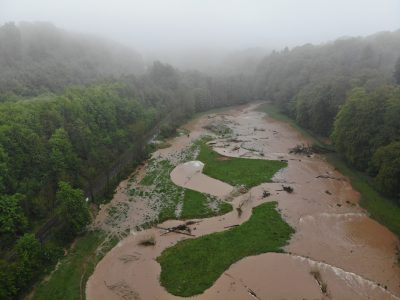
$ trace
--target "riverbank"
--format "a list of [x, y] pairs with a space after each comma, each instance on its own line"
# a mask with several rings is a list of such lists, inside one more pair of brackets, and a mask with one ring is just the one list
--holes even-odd
[[[123, 167], [124, 171], [122, 175], [124, 179], [116, 184], [115, 180], [122, 180], [120, 175], [110, 180], [108, 188], [115, 186], [114, 195], [108, 195], [106, 199], [99, 199], [95, 202], [100, 204], [100, 209], [94, 209], [95, 219], [88, 232], [76, 239], [69, 248], [65, 256], [59, 262], [53, 272], [35, 286], [33, 291], [25, 298], [34, 300], [51, 299], [84, 299], [86, 282], [97, 264], [105, 254], [121, 240], [129, 234], [130, 222], [131, 218], [127, 218], [127, 189], [132, 183], [135, 176], [140, 181], [144, 176], [144, 163], [130, 165], [133, 155], [127, 151], [117, 163]], [[183, 217], [188, 218], [195, 216], [209, 217], [216, 214], [198, 201], [186, 201]], [[142, 206], [136, 202], [136, 213], [130, 212], [135, 220], [134, 229], [138, 230], [152, 225], [155, 221], [150, 221], [142, 215]], [[208, 114], [225, 110], [229, 108], [219, 108], [196, 114], [188, 121], [189, 125], [198, 119]], [[189, 146], [189, 141], [186, 137], [188, 130], [176, 138], [182, 143], [179, 147]], [[190, 199], [205, 201], [203, 194], [188, 190], [187, 194], [191, 194]], [[157, 154], [176, 150], [176, 145], [172, 146], [165, 142], [166, 149], [158, 149]], [[221, 203], [220, 210], [222, 214], [228, 212], [233, 209], [228, 203]], [[168, 219], [172, 217], [166, 210], [166, 214], [160, 218]], [[152, 156], [147, 150], [141, 158]], [[154, 135], [154, 130], [148, 135], [148, 139]], [[195, 138], [200, 136], [195, 133], [191, 133]], [[130, 175], [128, 169], [135, 170]], [[131, 188], [128, 193], [133, 193]], [[169, 176], [169, 170], [165, 176]], [[127, 226], [123, 226], [124, 221]], [[137, 215], [141, 217], [136, 219]]]
[[[190, 130], [190, 137], [183, 136], [170, 140], [171, 147], [157, 151], [155, 157], [164, 159], [190, 145], [203, 134], [211, 132], [202, 128], [211, 123], [221, 123], [229, 128], [235, 136], [214, 138], [212, 146], [214, 150], [224, 156], [232, 157], [283, 160], [288, 161], [288, 167], [277, 173], [271, 183], [263, 183], [230, 199], [235, 210], [225, 215], [199, 220], [191, 226], [193, 237], [163, 230], [183, 223], [177, 220], [166, 221], [155, 228], [141, 231], [131, 230], [127, 237], [109, 252], [97, 266], [86, 287], [86, 295], [88, 299], [177, 299], [182, 299], [167, 293], [158, 280], [162, 269], [156, 260], [164, 250], [184, 239], [206, 236], [212, 233], [226, 231], [231, 225], [240, 225], [250, 219], [252, 208], [273, 200], [278, 202], [278, 210], [286, 222], [297, 231], [284, 249], [288, 254], [267, 253], [245, 258], [230, 266], [217, 280], [214, 284], [195, 299], [244, 299], [255, 296], [248, 291], [253, 291], [259, 298], [276, 299], [298, 299], [299, 295], [304, 298], [317, 299], [329, 297], [340, 299], [397, 299], [400, 294], [400, 273], [396, 255], [397, 238], [383, 226], [369, 218], [365, 210], [358, 206], [359, 195], [351, 186], [350, 181], [318, 155], [304, 156], [287, 153], [289, 148], [309, 141], [287, 124], [264, 118], [264, 114], [254, 111], [255, 105], [232, 109], [200, 118], [185, 126]], [[121, 199], [129, 199], [129, 187], [120, 185]], [[152, 246], [142, 247], [141, 242], [150, 236], [155, 242]], [[138, 171], [137, 177], [142, 178], [146, 175], [146, 165]], [[293, 187], [292, 194], [282, 190], [282, 185]], [[143, 206], [138, 218], [148, 211]], [[268, 191], [271, 196], [264, 198], [264, 191]], [[291, 282], [291, 288], [287, 289], [287, 282]], [[138, 201], [136, 205], [144, 204]]]
[[[400, 207], [391, 200], [383, 196], [372, 187], [365, 175], [355, 170], [346, 164], [342, 158], [336, 153], [328, 153], [324, 155], [329, 163], [339, 170], [339, 172], [349, 178], [353, 187], [361, 194], [360, 205], [369, 211], [371, 217], [375, 219], [379, 222], [384, 225], [399, 237], [400, 237]], [[271, 118], [288, 123], [294, 128], [299, 131], [313, 143], [321, 147], [330, 149], [332, 146], [325, 143], [319, 138], [308, 131], [302, 128], [293, 120], [279, 111], [279, 109], [271, 104], [262, 104], [257, 110], [267, 113]], [[399, 262], [400, 260], [400, 251], [399, 253]]]

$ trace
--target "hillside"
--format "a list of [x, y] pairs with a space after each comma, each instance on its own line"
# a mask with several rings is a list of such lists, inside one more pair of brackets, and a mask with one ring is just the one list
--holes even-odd
[[119, 76], [123, 74], [141, 74], [145, 70], [141, 56], [132, 49], [91, 36], [67, 32], [47, 23], [24, 23], [17, 24], [7, 23], [0, 27], [0, 94], [15, 94], [25, 96], [35, 96], [45, 92], [57, 92], [63, 90], [66, 86], [91, 83], [97, 80], [113, 76]]

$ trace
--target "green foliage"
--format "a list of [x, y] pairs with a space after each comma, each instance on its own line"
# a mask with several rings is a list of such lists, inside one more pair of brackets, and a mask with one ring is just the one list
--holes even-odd
[[[97, 254], [97, 250], [104, 241], [105, 237], [103, 233], [97, 232], [89, 232], [79, 238], [71, 249], [69, 249], [69, 254], [60, 260], [60, 263], [56, 270], [52, 273], [49, 279], [40, 283], [36, 289], [33, 298], [34, 300], [51, 299], [67, 300], [84, 299], [85, 288], [85, 284], [88, 278], [92, 273], [97, 263], [102, 258], [101, 254]], [[108, 243], [108, 247], [102, 250], [106, 251], [116, 244], [116, 240]]]
[[15, 248], [18, 259], [15, 265], [15, 284], [18, 291], [22, 290], [28, 286], [29, 286], [33, 279], [37, 276], [43, 272], [43, 267], [42, 263], [44, 263], [42, 246], [33, 234], [26, 234], [18, 240]]
[[199, 142], [200, 152], [198, 159], [205, 164], [203, 171], [204, 174], [232, 185], [244, 185], [248, 188], [253, 187], [265, 182], [270, 182], [275, 173], [281, 169], [287, 166], [287, 163], [279, 161], [237, 158], [225, 157], [212, 150], [203, 140]]
[[366, 170], [373, 155], [378, 148], [396, 140], [400, 139], [400, 108], [400, 89], [394, 87], [386, 86], [369, 93], [362, 89], [355, 89], [350, 95], [347, 101], [338, 114], [336, 120], [332, 137], [337, 149], [346, 159], [349, 162], [361, 170]]
[[64, 182], [59, 182], [59, 189], [57, 193], [57, 200], [61, 206], [61, 215], [66, 223], [67, 232], [68, 232], [73, 236], [82, 232], [89, 223], [90, 221], [90, 216], [88, 207], [82, 190], [72, 188], [68, 183]]
[[8, 158], [7, 154], [4, 150], [0, 144], [0, 194], [1, 194], [5, 192], [8, 178], [9, 171], [8, 168]]
[[0, 299], [15, 299], [27, 289], [31, 287], [34, 282], [42, 277], [42, 275], [46, 272], [48, 266], [55, 263], [64, 253], [59, 247], [50, 245], [42, 246], [33, 234], [28, 233], [19, 238], [14, 248], [13, 258], [12, 262], [8, 261], [8, 262], [0, 260]]
[[329, 135], [331, 129], [336, 115], [340, 106], [344, 102], [346, 95], [347, 84], [342, 78], [337, 80], [329, 80], [327, 83], [323, 82], [319, 82], [307, 86], [300, 91], [296, 97], [295, 101], [296, 105], [296, 121], [303, 127], [311, 130], [317, 134], [325, 136]]
[[397, 60], [395, 67], [394, 76], [395, 82], [398, 84], [400, 84], [400, 56]]
[[[174, 167], [169, 160], [154, 160], [150, 161], [146, 171], [146, 175], [140, 183], [143, 185], [151, 187], [151, 192], [145, 196], [155, 200], [160, 205], [159, 210], [158, 221], [161, 222], [170, 219], [181, 219], [202, 218], [225, 214], [232, 210], [232, 205], [226, 203], [215, 197], [192, 190], [180, 187], [174, 184], [170, 178], [170, 174]], [[132, 195], [144, 193], [139, 190], [131, 190]]]
[[4, 93], [7, 97], [0, 97], [7, 101], [13, 100], [12, 93], [27, 96], [32, 96], [51, 91], [62, 91], [66, 86], [80, 84], [87, 84], [105, 77], [129, 73], [138, 74], [143, 73], [144, 68], [142, 59], [134, 50], [111, 44], [93, 37], [66, 32], [48, 23], [29, 23], [25, 22], [17, 25], [13, 23], [6, 23], [0, 27], [0, 67], [2, 71], [0, 75], [0, 95]]
[[276, 202], [272, 202], [263, 204], [253, 209], [253, 213], [250, 220], [238, 227], [229, 230], [179, 242], [174, 246], [165, 250], [157, 259], [161, 266], [160, 282], [169, 292], [175, 295], [188, 297], [199, 294], [211, 286], [231, 264], [247, 256], [260, 254], [267, 252], [281, 252], [283, 247], [287, 242], [294, 231], [288, 224], [283, 221], [280, 215], [276, 210]]
[[394, 197], [396, 197], [400, 205], [400, 143], [398, 140], [397, 142], [393, 142], [388, 145], [380, 147], [374, 154], [370, 163], [371, 167], [369, 168], [375, 171], [377, 175], [374, 179], [377, 188], [385, 194]]
[[73, 181], [78, 173], [79, 168], [78, 165], [79, 161], [77, 156], [71, 143], [67, 133], [63, 128], [58, 128], [52, 135], [49, 140], [50, 151], [50, 155], [49, 159], [53, 169], [55, 177], [55, 181], [57, 182], [61, 180]]
[[18, 234], [20, 234], [26, 230], [28, 223], [20, 204], [22, 196], [17, 194], [16, 195], [10, 196], [5, 195], [0, 197], [0, 236], [2, 241], [13, 238]]
[[5, 300], [10, 300], [14, 298], [18, 291], [16, 285], [15, 271], [15, 267], [10, 265], [9, 263], [3, 260], [0, 260], [0, 299]]
[[294, 118], [302, 126], [320, 135], [329, 136], [335, 116], [346, 98], [346, 94], [356, 87], [361, 87], [368, 91], [373, 90], [384, 84], [391, 84], [393, 80], [393, 67], [396, 63], [400, 49], [400, 31], [375, 34], [364, 38], [351, 38], [341, 39], [321, 45], [314, 45], [308, 44], [294, 48], [272, 53], [263, 60], [259, 65], [255, 75], [255, 93], [259, 98], [271, 101], [280, 107], [282, 111]]
[[[185, 189], [184, 196], [183, 205], [181, 214], [180, 218], [185, 219], [200, 218], [204, 218], [213, 216], [218, 215], [222, 215], [232, 211], [232, 205], [225, 202], [219, 200], [211, 196], [200, 193], [189, 189]], [[215, 209], [211, 209], [210, 204], [212, 201], [217, 204]]]

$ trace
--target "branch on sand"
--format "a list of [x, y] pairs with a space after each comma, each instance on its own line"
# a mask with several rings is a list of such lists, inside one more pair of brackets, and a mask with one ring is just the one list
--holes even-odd
[[161, 229], [166, 231], [160, 235], [164, 235], [169, 233], [172, 232], [185, 235], [192, 236], [196, 236], [192, 234], [191, 235], [191, 230], [189, 226], [195, 224], [202, 222], [200, 221], [187, 221], [189, 222], [172, 227], [165, 228], [165, 227], [156, 226], [156, 228]]

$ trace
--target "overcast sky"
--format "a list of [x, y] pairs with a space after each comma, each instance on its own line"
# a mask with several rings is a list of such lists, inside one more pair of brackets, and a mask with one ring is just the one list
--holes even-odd
[[0, 23], [11, 21], [49, 21], [60, 27], [71, 30], [94, 34], [113, 39], [132, 46], [143, 53], [149, 50], [166, 49], [211, 48], [236, 49], [254, 47], [278, 47], [298, 45], [309, 42], [314, 43], [329, 41], [339, 37], [366, 35], [379, 31], [388, 30], [392, 31], [400, 28], [400, 0], [0, 0]]

